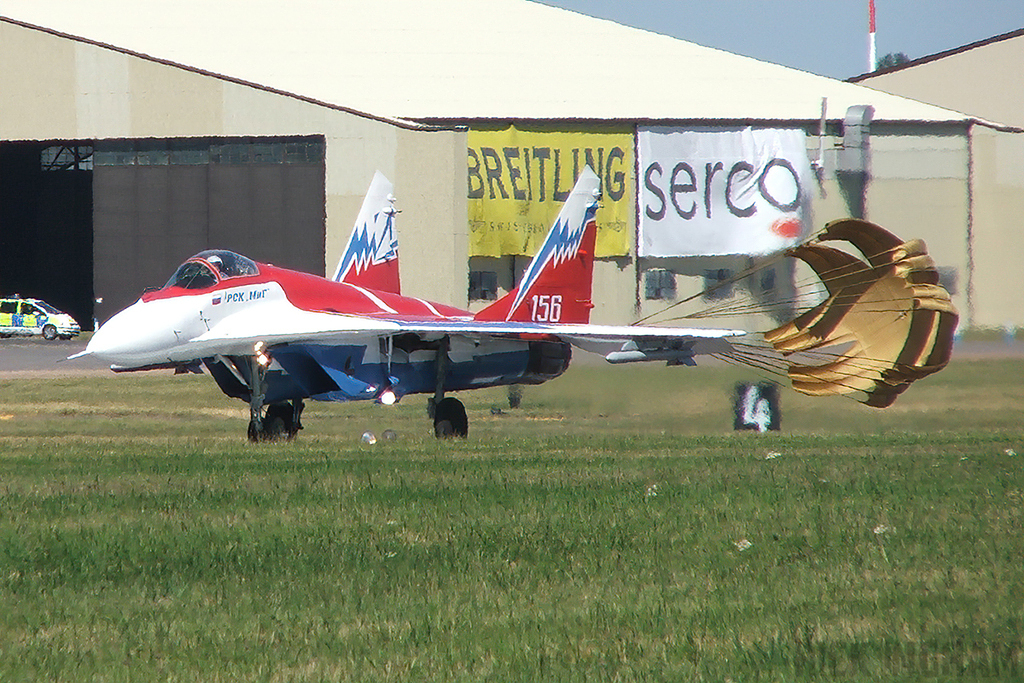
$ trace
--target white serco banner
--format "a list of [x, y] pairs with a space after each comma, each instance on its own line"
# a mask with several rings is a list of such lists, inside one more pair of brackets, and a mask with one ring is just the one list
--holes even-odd
[[639, 254], [645, 257], [670, 257], [739, 254], [758, 255], [776, 252], [797, 244], [809, 234], [808, 214], [811, 173], [802, 129], [704, 129], [684, 130], [666, 127], [651, 127], [638, 130], [639, 195]]

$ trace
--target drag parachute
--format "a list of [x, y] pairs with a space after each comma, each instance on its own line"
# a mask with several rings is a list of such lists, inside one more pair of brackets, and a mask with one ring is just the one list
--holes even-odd
[[[782, 366], [794, 389], [807, 395], [850, 395], [868, 406], [887, 407], [913, 382], [944, 368], [950, 359], [958, 315], [946, 290], [940, 284], [936, 265], [919, 239], [905, 242], [873, 223], [852, 218], [830, 222], [813, 240], [787, 251], [787, 255], [801, 260], [813, 269], [828, 292], [824, 301], [790, 321], [763, 334], [765, 342], [781, 356]], [[862, 253], [864, 259], [824, 243], [846, 241]]]
[[[763, 261], [724, 283], [749, 283], [745, 289], [754, 293], [759, 270], [789, 260], [806, 264], [814, 272], [814, 281], [804, 288], [797, 284], [797, 294], [791, 297], [776, 290], [767, 298], [742, 301], [742, 286], [735, 297], [708, 297], [715, 287], [678, 302], [670, 308], [700, 299], [718, 298], [721, 302], [692, 313], [668, 319], [717, 318], [766, 312], [782, 323], [750, 341], [734, 340], [729, 351], [714, 355], [723, 360], [743, 364], [786, 379], [796, 391], [813, 396], [844, 395], [874, 407], [888, 407], [913, 382], [942, 369], [950, 360], [958, 316], [947, 291], [939, 284], [939, 273], [922, 240], [904, 241], [879, 226], [860, 219], [843, 219], [832, 222], [809, 240], [773, 258]], [[820, 303], [800, 303], [812, 291]]]

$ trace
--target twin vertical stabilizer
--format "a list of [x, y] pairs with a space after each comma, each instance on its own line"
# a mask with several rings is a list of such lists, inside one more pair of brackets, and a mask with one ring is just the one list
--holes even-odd
[[591, 298], [596, 226], [595, 215], [599, 206], [600, 180], [590, 167], [586, 166], [583, 170], [543, 244], [527, 268], [518, 287], [476, 315], [475, 320], [494, 320], [551, 323], [588, 323], [592, 305]]
[[373, 178], [358, 215], [351, 235], [336, 269], [331, 279], [337, 282], [343, 282], [374, 290], [400, 294], [400, 287], [397, 236], [394, 225], [395, 210], [394, 205], [393, 186], [384, 175], [377, 171]]
[[[599, 206], [600, 179], [587, 165], [582, 171], [545, 240], [525, 271], [518, 287], [476, 315], [476, 320], [586, 324], [590, 318], [596, 228], [595, 215]], [[394, 226], [393, 185], [378, 171], [374, 176], [348, 242], [332, 279], [374, 290], [400, 294], [397, 235]]]

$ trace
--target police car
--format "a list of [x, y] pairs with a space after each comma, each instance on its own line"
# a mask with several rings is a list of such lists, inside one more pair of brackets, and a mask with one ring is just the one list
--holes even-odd
[[43, 301], [36, 299], [15, 296], [0, 299], [0, 337], [41, 335], [49, 341], [58, 338], [69, 339], [80, 334], [81, 330], [79, 324], [69, 315], [56, 309]]

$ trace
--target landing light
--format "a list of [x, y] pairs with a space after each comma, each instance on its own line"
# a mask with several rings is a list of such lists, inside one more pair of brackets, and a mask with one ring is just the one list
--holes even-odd
[[272, 359], [266, 348], [266, 344], [260, 340], [254, 346], [254, 352], [257, 363], [266, 369], [272, 363]]
[[389, 388], [384, 390], [379, 396], [378, 400], [381, 404], [390, 406], [395, 404], [398, 400], [398, 396], [393, 390]]

